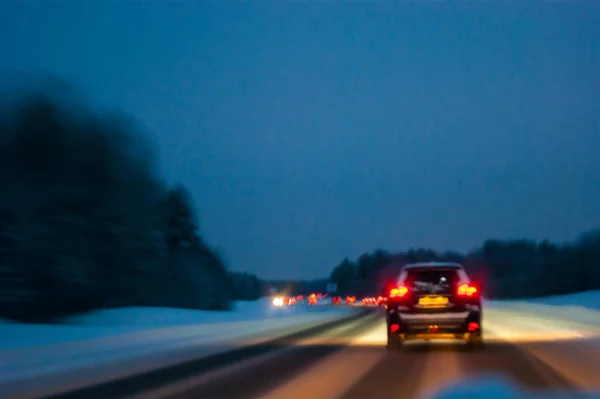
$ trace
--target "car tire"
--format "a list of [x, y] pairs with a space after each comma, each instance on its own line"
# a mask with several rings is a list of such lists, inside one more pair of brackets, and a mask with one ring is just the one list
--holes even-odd
[[471, 333], [469, 337], [466, 342], [467, 346], [468, 349], [474, 351], [482, 350], [485, 346], [485, 345], [482, 334], [480, 333]]
[[400, 351], [404, 343], [402, 337], [396, 334], [390, 333], [388, 331], [387, 339], [387, 343], [386, 348], [388, 352], [395, 352]]

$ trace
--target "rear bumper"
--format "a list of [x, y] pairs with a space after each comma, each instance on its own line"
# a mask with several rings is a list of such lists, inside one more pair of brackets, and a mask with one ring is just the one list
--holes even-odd
[[466, 310], [459, 312], [421, 313], [406, 313], [396, 312], [388, 313], [387, 317], [388, 321], [388, 330], [393, 323], [400, 326], [395, 332], [399, 334], [408, 335], [420, 335], [424, 334], [431, 335], [442, 335], [446, 334], [455, 335], [478, 331], [479, 327], [476, 331], [469, 330], [470, 323], [477, 323], [480, 327], [481, 323], [481, 311]]

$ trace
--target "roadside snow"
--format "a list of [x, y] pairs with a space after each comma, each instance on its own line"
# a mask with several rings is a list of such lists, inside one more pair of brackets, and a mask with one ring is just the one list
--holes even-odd
[[540, 319], [549, 320], [566, 321], [600, 328], [600, 291], [590, 291], [580, 293], [544, 298], [540, 298], [524, 300], [486, 300], [483, 306], [497, 312], [519, 312], [525, 317], [534, 317]]
[[548, 297], [523, 300], [517, 300], [501, 301], [507, 303], [519, 303], [523, 302], [548, 305], [557, 306], [578, 306], [596, 310], [600, 310], [600, 290], [595, 290], [564, 295], [560, 295]]
[[[600, 363], [600, 311], [583, 305], [593, 304], [600, 298], [600, 292], [596, 291], [525, 301], [486, 301], [484, 308], [484, 332], [488, 341], [500, 340], [516, 343], [531, 356], [546, 364], [577, 386], [589, 392], [598, 389], [598, 370], [592, 366]], [[581, 356], [585, 356], [589, 361], [581, 362]], [[580, 396], [584, 398], [600, 397], [593, 396]], [[572, 350], [564, 350], [569, 344]], [[520, 394], [526, 398], [530, 396]]]
[[356, 309], [339, 307], [298, 305], [280, 308], [272, 307], [268, 300], [239, 303], [233, 312], [213, 312], [157, 308], [133, 308], [104, 310], [65, 320], [70, 324], [56, 325], [30, 325], [11, 323], [0, 324], [0, 383], [23, 385], [23, 381], [92, 368], [100, 371], [91, 374], [114, 372], [117, 364], [130, 363], [122, 372], [127, 373], [180, 362], [190, 357], [206, 356], [238, 347], [260, 342], [347, 316]]
[[590, 291], [571, 294], [567, 295], [555, 296], [544, 298], [533, 299], [529, 302], [558, 306], [579, 306], [596, 310], [600, 310], [600, 289], [595, 291]]
[[233, 311], [203, 311], [182, 309], [164, 308], [157, 307], [153, 308], [136, 307], [95, 311], [84, 315], [70, 318], [65, 320], [65, 324], [95, 326], [112, 326], [119, 325], [134, 328], [146, 328], [150, 326], [181, 325], [204, 323], [215, 323], [254, 320], [285, 316], [295, 313], [303, 312], [308, 308], [299, 306], [279, 307], [273, 307], [269, 298], [263, 298], [256, 301], [236, 301]]
[[307, 314], [317, 317], [321, 314], [333, 311], [330, 307], [323, 306], [311, 307], [300, 305], [285, 307], [273, 307], [269, 299], [265, 298], [254, 302], [237, 302], [233, 311], [204, 311], [168, 308], [153, 308], [135, 307], [94, 311], [87, 314], [65, 319], [62, 324], [30, 324], [12, 323], [5, 320], [0, 323], [0, 350], [15, 348], [37, 347], [68, 342], [87, 340], [130, 333], [143, 330], [161, 330], [164, 334], [167, 328], [172, 334], [178, 326], [183, 331], [197, 335], [203, 332], [212, 333], [218, 324], [221, 331], [223, 323], [232, 326], [236, 323], [249, 321], [272, 320]]

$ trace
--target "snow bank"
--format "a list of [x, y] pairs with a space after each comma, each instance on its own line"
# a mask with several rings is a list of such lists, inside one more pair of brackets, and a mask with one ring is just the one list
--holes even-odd
[[174, 364], [193, 358], [207, 356], [234, 348], [266, 341], [297, 331], [348, 316], [357, 310], [343, 307], [297, 305], [292, 307], [274, 308], [265, 300], [240, 304], [232, 312], [214, 312], [157, 308], [133, 308], [104, 310], [65, 320], [70, 324], [58, 325], [29, 325], [8, 323], [0, 324], [0, 384], [23, 385], [24, 381], [70, 373], [75, 370], [96, 369], [93, 373], [89, 370], [87, 377], [102, 375], [108, 371], [115, 374], [117, 365], [122, 365], [121, 374], [145, 371], [149, 368]]
[[589, 291], [565, 295], [555, 296], [543, 298], [539, 298], [528, 300], [528, 302], [557, 306], [578, 306], [598, 310], [600, 310], [600, 289], [595, 291]]
[[523, 301], [484, 301], [484, 314], [486, 330], [496, 336], [503, 339], [516, 342], [531, 342], [577, 340], [592, 340], [596, 343], [600, 338], [600, 311], [581, 305], [582, 304], [592, 303], [600, 298], [600, 291], [582, 293]]
[[[347, 312], [321, 312], [313, 314], [299, 314], [293, 317], [257, 320], [227, 323], [216, 323], [209, 325], [191, 325], [144, 329], [123, 334], [111, 335], [80, 341], [72, 341], [41, 347], [29, 347], [4, 350], [0, 352], [5, 369], [0, 377], [0, 382], [35, 375], [52, 373], [66, 369], [79, 368], [122, 360], [128, 358], [145, 356], [187, 349], [194, 350], [199, 354], [211, 354], [216, 347], [237, 347], [252, 343], [258, 340], [273, 338], [297, 330], [345, 316]], [[43, 335], [43, 331], [38, 329], [38, 334]]]
[[600, 310], [600, 290], [593, 291], [589, 291], [570, 294], [553, 296], [549, 297], [528, 299], [526, 300], [514, 300], [492, 301], [492, 302], [515, 303], [527, 303], [548, 305], [557, 306], [578, 306], [596, 310]]
[[591, 394], [585, 394], [579, 393], [575, 394], [563, 392], [544, 393], [523, 391], [506, 379], [498, 377], [491, 377], [483, 379], [479, 378], [470, 380], [463, 380], [458, 384], [450, 387], [450, 388], [436, 394], [433, 399], [460, 399], [478, 397], [483, 397], [487, 399], [586, 399], [600, 399], [600, 392]]
[[151, 308], [137, 307], [94, 311], [84, 315], [66, 319], [64, 324], [94, 326], [127, 326], [131, 328], [180, 325], [216, 323], [253, 320], [285, 316], [310, 311], [319, 311], [313, 307], [309, 308], [301, 305], [280, 307], [273, 307], [269, 298], [263, 298], [256, 301], [240, 301], [236, 302], [232, 311], [203, 311], [183, 309], [163, 308]]
[[310, 307], [301, 305], [286, 307], [274, 307], [267, 298], [251, 302], [237, 302], [233, 311], [204, 311], [168, 308], [152, 308], [138, 307], [102, 310], [91, 312], [84, 315], [68, 318], [60, 324], [43, 324], [43, 325], [0, 322], [0, 350], [14, 348], [37, 347], [125, 334], [143, 330], [158, 329], [175, 332], [175, 327], [182, 327], [180, 330], [196, 334], [214, 331], [217, 325], [251, 321], [276, 319], [302, 315], [328, 315], [338, 310], [323, 306]]
[[588, 326], [595, 326], [600, 328], [600, 291], [589, 291], [580, 293], [558, 296], [525, 300], [487, 300], [483, 303], [487, 308], [499, 312], [513, 312], [517, 311], [526, 317], [533, 317], [546, 320], [567, 320], [573, 323], [584, 324]]

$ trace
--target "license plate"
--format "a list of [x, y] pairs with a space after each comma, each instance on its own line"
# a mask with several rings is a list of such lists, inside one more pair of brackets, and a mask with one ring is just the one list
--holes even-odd
[[419, 298], [419, 305], [431, 307], [444, 306], [448, 304], [448, 299], [447, 297], [439, 296], [427, 296], [429, 297], [425, 297]]

